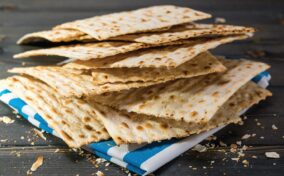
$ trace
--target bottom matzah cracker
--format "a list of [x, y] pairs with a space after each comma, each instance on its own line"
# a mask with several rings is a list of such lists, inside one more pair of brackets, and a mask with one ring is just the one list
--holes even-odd
[[72, 99], [58, 99], [56, 95], [57, 95], [57, 91], [56, 91], [45, 84], [41, 82], [27, 77], [19, 76], [14, 76], [7, 79], [5, 83], [6, 87], [23, 100], [33, 108], [41, 115], [51, 128], [53, 128], [68, 145], [68, 146], [73, 148], [77, 148], [90, 143], [110, 138], [104, 127], [98, 119], [93, 107], [89, 105], [86, 101], [79, 99], [74, 98]]
[[112, 109], [102, 105], [94, 104], [97, 110], [98, 117], [100, 118], [108, 131], [110, 135], [117, 144], [134, 143], [138, 143], [158, 141], [175, 137], [183, 137], [187, 136], [191, 134], [195, 134], [212, 129], [213, 128], [231, 123], [236, 123], [240, 121], [239, 114], [241, 110], [248, 108], [262, 100], [271, 95], [269, 91], [260, 87], [253, 82], [249, 82], [237, 91], [217, 112], [211, 120], [206, 123], [186, 123], [173, 120], [163, 119], [151, 116], [141, 114], [121, 112]]

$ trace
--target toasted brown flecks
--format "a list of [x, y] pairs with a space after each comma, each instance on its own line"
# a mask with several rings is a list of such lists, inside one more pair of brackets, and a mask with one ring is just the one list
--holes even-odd
[[218, 96], [220, 94], [218, 93], [220, 92], [216, 91], [211, 95], [214, 96]]
[[123, 141], [121, 137], [115, 137], [116, 141], [116, 143], [121, 144], [121, 143], [125, 143], [124, 140]]
[[135, 128], [138, 128], [136, 129], [142, 131], [144, 128], [141, 126], [139, 125]]
[[82, 119], [86, 122], [90, 122], [91, 120], [91, 118], [89, 117], [85, 117]]
[[195, 111], [192, 111], [191, 113], [191, 117], [192, 115], [193, 117], [197, 115], [199, 113]]
[[62, 120], [61, 119], [61, 123], [65, 125], [67, 125], [66, 121]]
[[73, 138], [64, 131], [61, 131], [61, 133], [62, 137], [69, 141], [73, 141]]
[[93, 127], [90, 126], [90, 125], [86, 125], [84, 126], [85, 128], [86, 129], [90, 131], [94, 130]]
[[141, 104], [140, 106], [139, 104], [139, 109], [141, 109], [145, 107], [145, 104]]
[[123, 122], [121, 123], [123, 127], [128, 128], [130, 127], [124, 122]]
[[230, 80], [222, 80], [218, 82], [218, 85], [222, 85], [226, 84], [230, 82]]
[[150, 123], [146, 123], [145, 126], [147, 128], [153, 128], [153, 127]]
[[202, 103], [206, 101], [205, 100], [202, 100], [198, 101], [198, 103]]
[[168, 128], [168, 124], [164, 123], [163, 122], [160, 126], [162, 127], [160, 128], [167, 129]]
[[45, 114], [45, 117], [48, 119], [52, 119], [52, 117], [51, 117], [47, 114]]
[[85, 138], [85, 135], [84, 134], [80, 134], [79, 137], [81, 138]]

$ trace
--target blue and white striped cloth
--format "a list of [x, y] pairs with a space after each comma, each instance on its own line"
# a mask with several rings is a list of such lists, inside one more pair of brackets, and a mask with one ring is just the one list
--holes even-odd
[[[197, 135], [193, 135], [189, 137], [182, 139], [175, 139], [143, 145], [125, 145], [117, 146], [113, 140], [109, 140], [90, 144], [84, 147], [83, 148], [97, 155], [98, 156], [114, 163], [140, 175], [146, 175], [156, 170], [168, 162], [172, 160], [181, 154], [194, 146], [211, 135], [223, 128], [225, 126], [222, 126], [211, 130]], [[2, 101], [15, 110], [24, 118], [37, 127], [41, 129], [58, 137], [60, 137], [47, 123], [33, 108], [28, 105], [22, 100], [13, 94], [12, 92], [5, 88], [0, 88], [0, 100]], [[256, 77], [252, 80], [264, 88], [268, 86], [271, 77], [267, 72], [263, 72]]]

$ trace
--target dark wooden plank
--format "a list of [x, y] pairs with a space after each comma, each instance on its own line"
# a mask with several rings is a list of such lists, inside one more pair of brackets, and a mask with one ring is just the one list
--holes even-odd
[[[282, 157], [284, 154], [284, 148], [281, 146], [253, 147], [244, 152], [245, 156], [239, 160], [241, 162], [232, 161], [232, 158], [239, 156], [235, 153], [231, 153], [228, 148], [208, 149], [207, 152], [200, 153], [190, 150], [185, 153], [173, 161], [167, 164], [156, 172], [155, 175], [168, 176], [176, 174], [183, 175], [208, 175], [212, 176], [227, 175], [253, 175], [264, 176], [268, 175], [279, 176], [283, 174], [284, 166], [284, 161], [283, 157], [279, 159], [269, 159], [265, 157], [264, 153], [268, 151], [273, 151], [279, 153]], [[105, 164], [98, 164], [99, 168], [97, 168], [83, 157], [78, 156], [76, 153], [67, 149], [62, 149], [59, 153], [54, 153], [57, 148], [51, 147], [40, 147], [36, 148], [32, 147], [19, 148], [18, 146], [13, 148], [4, 148], [0, 149], [0, 166], [2, 173], [9, 173], [9, 175], [25, 175], [27, 171], [35, 160], [37, 156], [42, 155], [44, 156], [44, 164], [32, 175], [61, 175], [66, 176], [79, 174], [81, 176], [85, 176], [93, 174], [99, 170], [105, 173], [105, 175], [128, 175], [114, 164], [110, 164], [108, 167], [104, 167]], [[244, 167], [242, 163], [243, 160], [249, 160], [249, 167]], [[252, 156], [257, 156], [257, 159], [252, 158]], [[15, 156], [18, 153], [20, 157]]]
[[11, 148], [0, 148], [0, 175], [25, 175], [30, 168], [33, 163], [39, 155], [44, 156], [44, 160], [43, 164], [33, 175], [37, 176], [44, 175], [49, 175], [76, 176], [77, 174], [81, 176], [85, 176], [96, 175], [95, 173], [99, 170], [105, 173], [105, 175], [115, 176], [120, 175], [128, 175], [118, 166], [111, 163], [108, 167], [104, 167], [106, 163], [97, 164], [93, 164], [85, 157], [80, 156], [76, 153], [69, 149], [65, 148], [60, 148], [60, 151], [56, 153], [55, 152], [58, 147], [15, 147]]
[[[50, 27], [50, 28], [54, 25], [73, 20], [85, 18], [90, 17], [97, 15], [106, 14], [113, 11], [91, 11], [74, 12], [70, 11], [64, 12], [51, 12], [53, 13], [47, 12], [37, 12], [33, 11], [25, 12], [16, 11], [14, 12], [1, 12], [0, 21], [1, 26], [27, 26], [31, 25], [35, 27], [41, 26], [44, 27]], [[232, 24], [247, 25], [270, 24], [276, 24], [276, 23], [280, 24], [283, 14], [278, 11], [267, 12], [265, 13], [257, 11], [256, 12], [252, 11], [236, 12], [226, 11], [220, 12], [218, 11], [211, 14], [215, 17], [224, 17], [228, 23]], [[212, 22], [214, 19], [205, 20], [211, 22]], [[11, 20], [5, 20], [9, 18]]]
[[261, 0], [257, 1], [253, 0], [239, 1], [234, 1], [220, 0], [216, 1], [208, 0], [203, 0], [202, 3], [198, 0], [187, 0], [181, 1], [161, 0], [154, 1], [146, 0], [141, 0], [134, 3], [130, 0], [119, 0], [121, 1], [106, 0], [102, 1], [98, 0], [86, 0], [78, 5], [78, 0], [60, 1], [54, 0], [44, 1], [24, 0], [26, 1], [12, 0], [2, 0], [1, 2], [2, 6], [11, 4], [15, 6], [17, 10], [28, 11], [88, 11], [109, 10], [115, 11], [131, 9], [160, 4], [172, 4], [184, 6], [190, 6], [190, 7], [202, 10], [214, 10], [218, 11], [222, 10], [233, 11], [239, 11], [243, 10], [248, 11], [265, 11], [282, 10], [283, 5], [283, 1], [279, 0]]
[[[228, 151], [225, 147], [225, 151], [218, 151], [219, 149], [210, 150], [204, 153], [200, 153], [193, 151], [188, 151], [183, 155], [172, 162], [166, 165], [156, 172], [157, 175], [176, 175], [178, 170], [179, 175], [217, 175], [215, 176], [226, 175], [240, 176], [247, 175], [279, 176], [283, 175], [284, 160], [281, 158], [276, 160], [271, 159], [267, 159], [263, 154], [268, 151], [273, 151], [277, 152], [281, 155], [283, 155], [284, 151], [282, 146], [278, 147], [275, 146], [271, 147], [254, 147], [244, 152], [246, 156], [237, 163], [230, 158], [235, 158], [237, 155]], [[248, 167], [244, 167], [242, 163], [243, 160], [248, 160], [250, 164]], [[252, 156], [257, 156], [259, 159], [253, 159]], [[210, 164], [213, 160], [214, 164]], [[197, 168], [195, 170], [191, 168]]]

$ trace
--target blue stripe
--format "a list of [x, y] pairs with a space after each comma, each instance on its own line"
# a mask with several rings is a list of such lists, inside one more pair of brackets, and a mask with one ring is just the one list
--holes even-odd
[[48, 133], [52, 134], [54, 130], [48, 126], [44, 124], [41, 124], [40, 122], [39, 128], [43, 130]]
[[48, 124], [37, 112], [34, 116], [34, 119], [38, 121], [42, 124], [44, 124], [48, 125]]
[[8, 89], [4, 89], [4, 90], [0, 92], [0, 96], [5, 95], [3, 94], [11, 93]]
[[111, 161], [111, 156], [105, 154], [98, 151], [94, 151], [94, 152], [96, 155], [109, 161]]
[[[8, 104], [12, 107], [16, 109], [20, 115], [22, 115], [27, 121], [29, 117], [29, 116], [23, 112], [22, 113], [22, 108], [26, 105], [27, 105], [24, 101], [18, 98], [13, 98], [15, 99], [11, 99]], [[39, 128], [40, 128], [49, 133], [52, 133], [53, 131], [54, 130], [50, 128], [44, 119], [37, 114], [34, 116], [36, 116], [39, 118], [34, 120], [37, 120], [40, 124]], [[38, 119], [42, 119], [43, 120], [38, 120]]]
[[[136, 167], [130, 164], [128, 164], [127, 167], [127, 169], [137, 174], [142, 175], [145, 173], [147, 172], [143, 170], [138, 167]], [[111, 156], [107, 155], [104, 153], [98, 151], [94, 151], [95, 154], [101, 158], [107, 159], [106, 160], [111, 162], [111, 158], [112, 158]]]
[[26, 115], [26, 114], [22, 112], [22, 107], [26, 105], [26, 103], [22, 100], [18, 98], [14, 98], [16, 99], [12, 99], [8, 102], [8, 106], [9, 105], [16, 109], [20, 115], [22, 115], [27, 121], [28, 119], [28, 115]]
[[95, 143], [92, 143], [87, 146], [89, 148], [93, 150], [99, 151], [103, 153], [107, 153], [109, 149], [115, 146], [116, 146], [116, 145], [113, 140], [106, 140], [108, 141], [103, 141]]
[[263, 77], [269, 77], [270, 76], [268, 72], [264, 71], [265, 72], [262, 72], [253, 78], [252, 81], [256, 82], [256, 83], [260, 81]]
[[143, 162], [144, 162], [153, 156], [166, 148], [174, 143], [175, 143], [179, 140], [175, 139], [171, 139], [171, 140], [160, 142], [155, 142], [147, 145], [143, 147], [137, 149], [126, 154], [123, 159], [125, 162], [130, 163], [135, 166], [140, 167]]
[[132, 164], [127, 164], [127, 167], [126, 168], [131, 171], [139, 175], [142, 175], [146, 173], [146, 171], [141, 169], [141, 168], [133, 166]]

